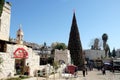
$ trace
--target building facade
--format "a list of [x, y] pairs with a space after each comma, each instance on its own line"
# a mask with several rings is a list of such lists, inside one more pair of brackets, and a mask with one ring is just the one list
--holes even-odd
[[30, 76], [34, 76], [35, 75], [35, 71], [38, 70], [39, 70], [40, 56], [32, 50], [32, 48], [27, 46], [23, 44], [23, 34], [24, 36], [22, 29], [20, 28], [18, 29], [16, 37], [16, 42], [10, 42], [9, 39], [10, 23], [11, 7], [9, 3], [7, 1], [4, 6], [2, 15], [0, 19], [0, 79], [3, 78], [12, 77], [16, 75], [20, 75], [23, 74], [23, 75], [27, 72], [28, 72]]
[[95, 60], [99, 58], [100, 59], [105, 57], [105, 51], [103, 50], [91, 50], [87, 49], [89, 50], [84, 50], [85, 52], [85, 57], [89, 59], [90, 60]]
[[61, 50], [55, 49], [54, 61], [57, 62], [63, 61], [65, 64], [71, 64], [71, 60], [70, 51], [66, 49], [65, 50]]
[[10, 26], [10, 22], [11, 12], [11, 6], [9, 2], [6, 2], [3, 8], [3, 10], [2, 14], [0, 18], [0, 40], [3, 40], [8, 41], [9, 39], [9, 32], [10, 28], [9, 30]]
[[116, 52], [116, 58], [120, 58], [120, 49], [117, 49]]

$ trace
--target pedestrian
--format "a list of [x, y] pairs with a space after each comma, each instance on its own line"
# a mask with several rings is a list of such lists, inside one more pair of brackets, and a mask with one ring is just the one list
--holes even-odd
[[102, 74], [105, 75], [106, 73], [105, 67], [103, 67], [102, 70]]
[[20, 63], [16, 63], [15, 68], [16, 66], [16, 74], [20, 74], [21, 70], [21, 66]]
[[114, 67], [112, 67], [112, 71], [114, 74]]
[[85, 69], [84, 67], [82, 71], [83, 73], [83, 77], [85, 77]]
[[86, 75], [88, 74], [87, 70], [87, 66], [85, 67]]
[[24, 75], [30, 76], [29, 75], [30, 73], [30, 69], [29, 64], [28, 62], [26, 67], [25, 65], [25, 71]]
[[74, 77], [77, 77], [77, 72], [78, 70], [77, 65], [75, 68]]

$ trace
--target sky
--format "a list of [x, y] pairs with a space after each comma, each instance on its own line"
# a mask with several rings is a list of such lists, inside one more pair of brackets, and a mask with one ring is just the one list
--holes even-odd
[[24, 33], [24, 39], [25, 41], [37, 43], [41, 45], [41, 43], [42, 45], [45, 41], [47, 45], [51, 45], [54, 42], [61, 42], [66, 44], [67, 45], [68, 45], [70, 29], [71, 29], [72, 20], [73, 16], [73, 12], [75, 11], [77, 22], [78, 27], [79, 29], [80, 37], [83, 49], [90, 49], [90, 45], [91, 41], [92, 40], [96, 38], [101, 38], [103, 34], [103, 33], [107, 33], [108, 37], [108, 41], [106, 42], [109, 44], [111, 51], [114, 47], [116, 49], [120, 48], [120, 36], [119, 38], [120, 32], [120, 0], [5, 0], [12, 3], [11, 10], [11, 18], [10, 31], [10, 35], [12, 38], [16, 38], [16, 32], [18, 29], [20, 24], [22, 24], [22, 28]]

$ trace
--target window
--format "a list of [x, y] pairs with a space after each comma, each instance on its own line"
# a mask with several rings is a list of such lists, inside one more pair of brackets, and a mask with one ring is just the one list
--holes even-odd
[[6, 52], [6, 43], [4, 41], [0, 41], [0, 52]]

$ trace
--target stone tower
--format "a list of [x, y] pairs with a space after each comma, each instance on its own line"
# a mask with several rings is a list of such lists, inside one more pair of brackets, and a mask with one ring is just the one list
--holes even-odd
[[0, 18], [0, 40], [3, 40], [8, 41], [9, 39], [10, 25], [11, 9], [11, 4], [8, 2], [7, 1], [4, 5], [2, 14]]
[[21, 24], [20, 27], [17, 32], [16, 37], [16, 43], [21, 44], [23, 44], [23, 38], [24, 34], [21, 28]]
[[82, 68], [84, 64], [82, 63], [84, 63], [83, 56], [82, 47], [80, 38], [79, 33], [79, 32], [76, 19], [75, 14], [74, 12], [73, 16], [72, 25], [71, 24], [71, 29], [69, 37], [68, 48], [70, 50], [71, 58], [72, 60], [70, 61], [72, 61], [74, 65], [78, 66], [80, 70]]

